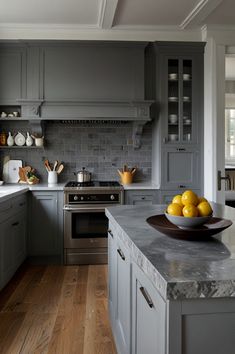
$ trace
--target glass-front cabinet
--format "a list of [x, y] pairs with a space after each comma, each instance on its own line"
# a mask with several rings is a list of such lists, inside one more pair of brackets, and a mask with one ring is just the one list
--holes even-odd
[[167, 101], [166, 110], [167, 122], [165, 142], [170, 143], [174, 143], [183, 142], [188, 143], [193, 142], [193, 124], [194, 126], [192, 111], [193, 98], [192, 91], [193, 74], [192, 67], [192, 59], [176, 58], [178, 59], [168, 58], [167, 63], [167, 85], [166, 89]]

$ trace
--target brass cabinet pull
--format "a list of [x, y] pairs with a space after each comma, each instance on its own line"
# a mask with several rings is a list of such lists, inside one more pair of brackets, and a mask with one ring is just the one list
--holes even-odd
[[149, 307], [152, 308], [154, 307], [153, 303], [148, 293], [147, 292], [144, 287], [140, 287], [140, 290], [146, 301]]
[[175, 150], [180, 151], [186, 151], [186, 149], [184, 148], [178, 148]]
[[122, 259], [123, 260], [125, 261], [125, 256], [121, 249], [120, 248], [118, 249], [117, 250], [118, 253]]
[[179, 185], [178, 188], [186, 188], [186, 185]]

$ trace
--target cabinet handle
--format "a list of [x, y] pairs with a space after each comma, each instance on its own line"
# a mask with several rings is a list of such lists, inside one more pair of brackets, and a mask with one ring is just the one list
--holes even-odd
[[12, 226], [16, 226], [19, 225], [19, 222], [14, 222], [16, 223], [12, 223]]
[[186, 149], [184, 148], [178, 148], [175, 150], [180, 151], [186, 151]]
[[146, 301], [149, 307], [152, 308], [154, 307], [153, 303], [148, 293], [147, 292], [144, 287], [140, 287], [140, 290]]
[[121, 249], [120, 248], [118, 249], [117, 250], [118, 253], [122, 259], [123, 260], [125, 261], [125, 256]]
[[186, 185], [179, 185], [178, 188], [186, 188]]
[[21, 207], [25, 205], [24, 201], [23, 203], [19, 203], [20, 208]]
[[108, 232], [112, 238], [114, 237], [111, 229], [108, 229]]
[[142, 200], [145, 200], [145, 197], [141, 197]]

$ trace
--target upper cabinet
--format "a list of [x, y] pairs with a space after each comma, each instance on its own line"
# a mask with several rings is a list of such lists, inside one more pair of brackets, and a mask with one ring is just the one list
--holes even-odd
[[22, 46], [14, 45], [10, 46], [2, 45], [0, 49], [0, 105], [9, 105], [9, 106], [18, 104], [17, 100], [21, 99], [26, 97], [26, 48]]
[[154, 99], [157, 103], [153, 106], [152, 117], [154, 119], [153, 138], [153, 163], [152, 167], [153, 175], [153, 181], [159, 185], [161, 189], [172, 190], [193, 188], [191, 189], [198, 189], [202, 188], [203, 162], [203, 89], [204, 43], [162, 42], [157, 42], [149, 45], [146, 51], [146, 89], [145, 93], [147, 99]]

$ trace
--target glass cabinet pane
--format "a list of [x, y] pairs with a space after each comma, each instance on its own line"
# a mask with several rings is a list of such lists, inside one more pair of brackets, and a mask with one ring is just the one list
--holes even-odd
[[178, 141], [179, 139], [179, 60], [173, 59], [169, 59], [168, 62], [168, 141], [173, 142]]
[[192, 139], [192, 61], [190, 60], [183, 60], [183, 71], [182, 75], [183, 89], [182, 99], [183, 109], [183, 131], [182, 138], [183, 136], [183, 141], [190, 142]]

